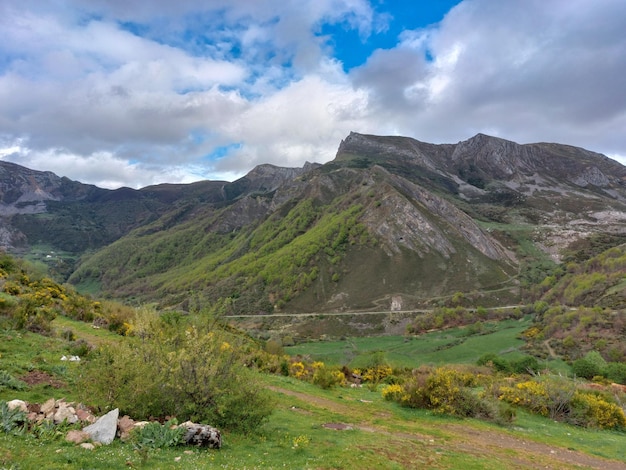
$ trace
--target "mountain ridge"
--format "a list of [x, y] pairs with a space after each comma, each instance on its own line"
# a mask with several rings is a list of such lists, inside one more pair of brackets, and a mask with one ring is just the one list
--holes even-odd
[[[503, 299], [520, 300], [529, 267], [559, 260], [564, 247], [599, 232], [626, 236], [626, 168], [601, 154], [566, 145], [543, 143], [522, 145], [481, 134], [456, 144], [428, 144], [408, 137], [364, 135], [352, 132], [341, 141], [334, 159], [325, 164], [306, 164], [300, 169], [261, 164], [234, 182], [207, 181], [184, 185], [157, 185], [139, 189], [100, 190], [80, 185], [65, 193], [45, 189], [80, 184], [46, 174], [50, 184], [40, 184], [41, 195], [27, 185], [22, 194], [31, 197], [41, 212], [6, 215], [4, 225], [24, 247], [38, 238], [55, 247], [73, 250], [77, 260], [65, 270], [70, 282], [94, 288], [107, 295], [159, 302], [167, 308], [227, 300], [230, 311], [269, 312], [279, 310], [317, 311], [381, 306], [394, 296], [396, 305], [412, 308], [432, 298], [457, 292], [484, 292], [497, 285], [501, 291], [481, 301], [493, 304]], [[12, 180], [0, 178], [1, 188], [9, 188]], [[19, 201], [19, 189], [14, 189], [13, 200]]]

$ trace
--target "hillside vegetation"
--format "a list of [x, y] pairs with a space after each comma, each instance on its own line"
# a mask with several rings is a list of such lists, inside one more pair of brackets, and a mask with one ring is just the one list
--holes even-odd
[[[0, 361], [0, 400], [19, 397], [40, 402], [56, 394], [85, 402], [100, 412], [115, 407], [138, 418], [174, 416], [180, 419], [197, 419], [222, 427], [226, 443], [220, 452], [196, 450], [184, 454], [179, 447], [149, 448], [145, 441], [116, 442], [89, 453], [61, 439], [70, 426], [66, 424], [57, 429], [42, 424], [19, 427], [19, 416], [0, 410], [5, 426], [0, 434], [0, 462], [5, 465], [37, 466], [111, 468], [143, 465], [173, 468], [182, 462], [195, 468], [283, 468], [349, 468], [411, 468], [422, 465], [438, 468], [474, 468], [531, 467], [537, 463], [562, 468], [581, 466], [620, 468], [625, 462], [621, 452], [625, 440], [624, 391], [606, 385], [617, 369], [594, 351], [568, 365], [554, 357], [538, 358], [528, 355], [524, 343], [539, 338], [541, 321], [545, 318], [541, 302], [533, 307], [541, 311], [506, 320], [494, 316], [484, 322], [415, 336], [350, 339], [334, 344], [328, 341], [296, 345], [285, 354], [277, 341], [259, 342], [223, 324], [214, 315], [221, 307], [184, 316], [176, 312], [158, 313], [148, 308], [128, 309], [91, 300], [32, 272], [24, 264], [5, 255], [2, 259], [5, 308], [1, 317], [3, 324]], [[589, 370], [590, 364], [605, 380], [592, 385], [571, 374]], [[81, 362], [60, 363], [61, 354], [81, 354]], [[42, 302], [36, 310], [27, 309], [33, 296]], [[602, 429], [602, 433], [587, 431], [586, 427]], [[109, 328], [92, 329], [91, 324]]]

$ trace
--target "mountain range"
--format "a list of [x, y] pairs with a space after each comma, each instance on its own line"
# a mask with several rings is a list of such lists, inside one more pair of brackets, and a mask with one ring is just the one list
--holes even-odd
[[209, 303], [222, 305], [228, 313], [315, 312], [368, 310], [373, 311], [407, 310], [442, 302], [459, 292], [483, 305], [515, 304], [524, 301], [532, 284], [541, 281], [551, 267], [567, 258], [572, 251], [601, 239], [611, 246], [626, 242], [626, 167], [601, 154], [566, 145], [549, 143], [521, 144], [481, 134], [456, 144], [430, 144], [406, 137], [386, 137], [352, 133], [340, 143], [335, 159], [325, 164], [306, 164], [301, 169], [260, 165], [235, 182], [205, 181], [189, 184], [162, 184], [135, 190], [127, 188], [108, 190], [0, 161], [0, 244], [4, 249], [46, 263], [56, 275], [86, 291], [137, 302], [156, 302], [163, 307], [198, 309]]

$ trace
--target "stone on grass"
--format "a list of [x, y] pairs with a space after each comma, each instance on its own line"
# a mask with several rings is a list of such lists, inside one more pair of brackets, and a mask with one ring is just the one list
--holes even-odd
[[85, 409], [79, 407], [76, 411], [76, 415], [78, 419], [79, 420], [83, 422], [93, 423], [96, 421], [96, 417], [89, 411]]
[[183, 437], [184, 442], [189, 445], [194, 445], [217, 449], [220, 449], [222, 445], [222, 441], [221, 434], [219, 430], [208, 425], [198, 424], [189, 421], [180, 425], [188, 429]]
[[66, 441], [71, 442], [76, 444], [80, 444], [90, 439], [90, 435], [87, 432], [79, 430], [70, 430], [67, 434], [65, 438]]
[[28, 407], [26, 402], [22, 400], [16, 399], [7, 402], [7, 406], [9, 410], [13, 410], [17, 409], [24, 412], [28, 412]]
[[117, 425], [119, 413], [119, 409], [116, 408], [98, 419], [95, 423], [84, 428], [83, 430], [89, 434], [94, 442], [98, 442], [104, 444], [109, 444], [113, 442], [117, 431]]

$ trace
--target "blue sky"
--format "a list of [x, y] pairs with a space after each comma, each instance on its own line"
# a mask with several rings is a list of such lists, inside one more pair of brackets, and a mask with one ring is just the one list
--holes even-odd
[[481, 132], [524, 143], [542, 141], [559, 142], [589, 148], [623, 161], [626, 156], [626, 34], [626, 3], [622, 0], [370, 0], [114, 0], [16, 1], [0, 0], [0, 159], [109, 188], [214, 179], [234, 180], [261, 163], [291, 166], [332, 160], [340, 141], [352, 131], [384, 135], [403, 135], [434, 143], [455, 143]]

